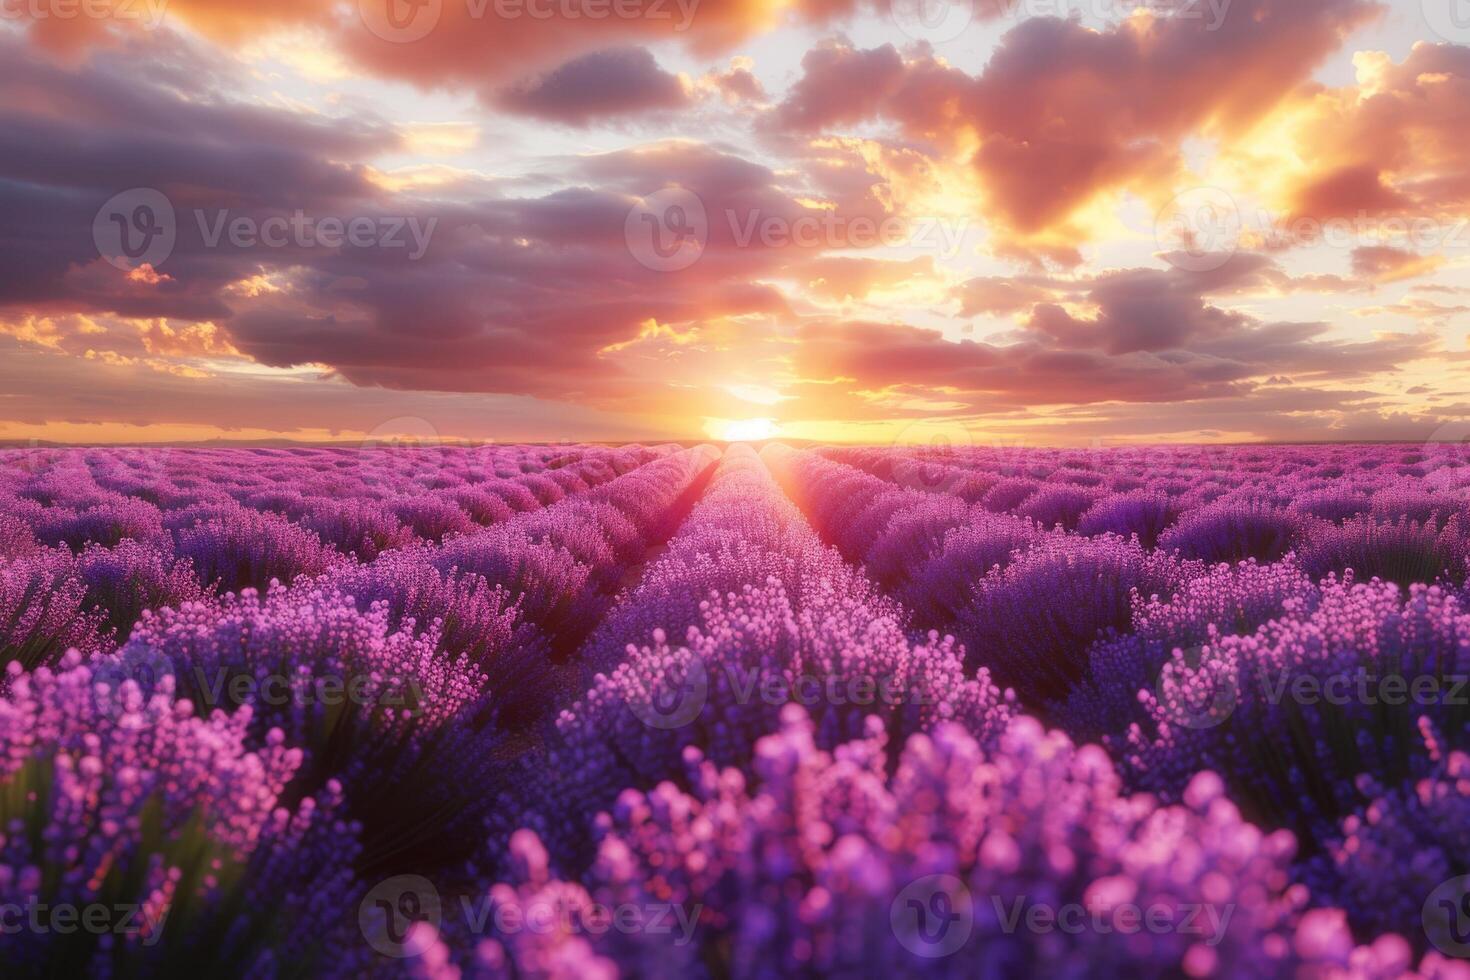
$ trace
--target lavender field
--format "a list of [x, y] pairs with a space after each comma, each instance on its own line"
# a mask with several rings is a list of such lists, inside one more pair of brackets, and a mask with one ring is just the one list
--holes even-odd
[[31, 449], [0, 452], [0, 976], [336, 977], [1470, 977], [1470, 463], [1458, 445], [1164, 447], [1075, 450], [792, 448], [734, 446], [533, 446], [373, 449]]

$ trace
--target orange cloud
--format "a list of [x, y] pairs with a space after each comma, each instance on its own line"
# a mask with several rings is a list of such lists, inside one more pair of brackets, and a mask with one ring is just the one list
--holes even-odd
[[[1466, 140], [1466, 106], [1470, 104], [1470, 47], [1419, 43], [1402, 64], [1395, 64], [1385, 55], [1373, 53], [1358, 55], [1358, 86], [1315, 94], [1295, 129], [1297, 154], [1306, 162], [1306, 172], [1297, 177], [1292, 204], [1295, 212], [1325, 221], [1336, 218], [1442, 218], [1470, 215], [1470, 140]], [[1415, 229], [1406, 226], [1406, 235], [1415, 236]], [[1437, 231], [1426, 227], [1422, 234], [1431, 235]], [[1422, 248], [1434, 242], [1418, 242]]]
[[578, 56], [611, 47], [672, 41], [704, 54], [725, 50], [738, 41], [775, 26], [792, 11], [810, 22], [820, 22], [852, 12], [854, 0], [814, 0], [795, 7], [783, 0], [590, 0], [306, 0], [112, 0], [113, 17], [51, 16], [48, 6], [61, 0], [43, 0], [21, 7], [33, 38], [55, 52], [74, 53], [93, 45], [114, 43], [131, 31], [154, 27], [176, 21], [215, 40], [231, 43], [260, 38], [280, 29], [305, 28], [321, 33], [325, 43], [373, 73], [429, 87], [452, 85], [492, 93], [507, 81], [555, 67]]
[[1445, 259], [1438, 255], [1425, 256], [1414, 252], [1386, 246], [1368, 246], [1355, 249], [1352, 256], [1352, 263], [1354, 274], [1377, 283], [1389, 283], [1429, 275], [1445, 264]]
[[972, 77], [923, 52], [905, 60], [890, 46], [860, 52], [844, 42], [831, 42], [806, 56], [803, 76], [772, 119], [782, 127], [808, 132], [878, 118], [896, 121], [910, 136], [928, 141], [938, 152], [963, 154], [979, 174], [987, 211], [1009, 234], [999, 249], [1022, 258], [1033, 253], [1056, 259], [1077, 258], [1069, 249], [1084, 234], [1072, 225], [1082, 209], [1103, 195], [1132, 189], [1150, 200], [1172, 184], [1183, 169], [1180, 144], [1193, 134], [1228, 139], [1241, 134], [1285, 100], [1352, 30], [1377, 14], [1377, 5], [1363, 0], [1237, 0], [1218, 24], [1202, 18], [1135, 16], [1107, 30], [1093, 30], [1072, 19], [1032, 18], [1011, 29], [981, 73]]

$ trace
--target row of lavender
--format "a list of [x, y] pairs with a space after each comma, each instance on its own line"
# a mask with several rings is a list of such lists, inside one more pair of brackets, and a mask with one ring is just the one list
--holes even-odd
[[[1130, 969], [1198, 975], [1454, 973], [1419, 924], [1424, 898], [1464, 861], [1470, 765], [1462, 754], [1467, 717], [1447, 700], [1390, 711], [1360, 703], [1320, 708], [1257, 697], [1282, 678], [1329, 678], [1359, 664], [1451, 677], [1470, 639], [1449, 565], [1437, 590], [1324, 580], [1297, 557], [1308, 532], [1371, 525], [1456, 536], [1454, 460], [1431, 466], [1396, 447], [1371, 466], [1344, 466], [1341, 450], [1239, 450], [1261, 493], [1200, 491], [1160, 528], [1166, 533], [1194, 512], [1297, 515], [1285, 549], [1261, 563], [1215, 566], [1189, 549], [1036, 522], [967, 491], [909, 479], [913, 463], [1005, 479], [1109, 489], [1087, 508], [1163, 491], [1137, 459], [1039, 458], [998, 474], [912, 454], [728, 450], [657, 451], [644, 466], [546, 506], [318, 566], [285, 564], [281, 586], [234, 594], [189, 572], [199, 594], [131, 601], [129, 642], [62, 655], [0, 639], [11, 666], [0, 706], [0, 906], [135, 904], [147, 927], [125, 935], [31, 930], [0, 953], [21, 974], [59, 963], [108, 974], [215, 968], [231, 973], [535, 976], [1002, 975]], [[1017, 929], [1014, 917], [1041, 907], [1156, 910], [1168, 921], [1128, 936]], [[1361, 474], [1362, 511], [1330, 518], [1292, 509], [1290, 472], [1313, 494], [1334, 469]], [[425, 494], [474, 481], [442, 459], [408, 464]], [[1437, 501], [1420, 521], [1373, 508], [1417, 492]], [[81, 499], [37, 499], [47, 471], [28, 467], [24, 502], [76, 508]], [[39, 544], [21, 534], [0, 575], [36, 562]], [[39, 552], [77, 562], [138, 543]], [[547, 929], [505, 914], [554, 909]], [[645, 926], [609, 927], [609, 909]]]
[[7, 936], [0, 955], [20, 975], [70, 967], [104, 975], [206, 970], [249, 975], [336, 970], [330, 948], [356, 951], [364, 942], [351, 916], [371, 880], [405, 866], [455, 867], [479, 849], [498, 783], [560, 691], [579, 676], [561, 651], [570, 636], [591, 629], [629, 568], [672, 532], [717, 454], [707, 449], [656, 454], [648, 464], [554, 504], [436, 544], [415, 540], [362, 563], [347, 558], [281, 569], [290, 584], [222, 593], [217, 582], [175, 604], [141, 612], [128, 643], [87, 652], [38, 650], [31, 608], [45, 593], [29, 583], [37, 560], [61, 560], [55, 548], [4, 560], [0, 574], [32, 599], [0, 641], [8, 662], [0, 719], [4, 790], [0, 795], [0, 909], [132, 909], [128, 931], [33, 928]]
[[384, 554], [493, 526], [597, 487], [673, 449], [559, 450], [530, 447], [511, 450], [432, 450], [428, 457], [380, 450], [357, 454], [331, 450], [182, 451], [104, 450], [81, 452], [34, 450], [6, 454], [0, 473], [0, 559], [8, 559], [0, 586], [0, 663], [18, 659], [27, 668], [53, 661], [71, 647], [87, 653], [109, 649], [125, 639], [145, 609], [174, 608], [218, 594], [350, 568]]
[[[1315, 902], [1343, 906], [1360, 937], [1395, 931], [1423, 939], [1435, 889], [1470, 872], [1470, 757], [1470, 614], [1463, 591], [1465, 552], [1454, 507], [1464, 475], [1448, 450], [1429, 458], [1386, 446], [1362, 452], [1397, 459], [1439, 489], [1405, 487], [1401, 472], [1379, 494], [1378, 501], [1435, 501], [1422, 524], [1397, 511], [1374, 511], [1373, 496], [1362, 494], [1362, 510], [1295, 522], [1291, 504], [1321, 491], [1281, 481], [1291, 466], [1271, 467], [1270, 493], [1248, 481], [1183, 516], [1153, 549], [1109, 531], [1071, 531], [945, 494], [918, 490], [819, 454], [772, 451], [782, 480], [824, 534], [914, 608], [915, 625], [951, 632], [962, 640], [972, 666], [983, 665], [1018, 694], [1023, 707], [1066, 730], [1073, 738], [1106, 746], [1128, 788], [1180, 801], [1199, 773], [1222, 777], [1231, 797], [1259, 826], [1291, 830], [1299, 846], [1292, 877], [1310, 888]], [[1241, 542], [1256, 528], [1281, 520], [1291, 528], [1267, 554], [1214, 564], [1209, 548], [1181, 546], [1191, 537]], [[1125, 489], [1098, 502], [1085, 516], [1138, 491]], [[1343, 543], [1330, 563], [1322, 560], [1327, 543]], [[1413, 575], [1379, 577], [1385, 568], [1412, 569]]]
[[365, 560], [417, 538], [435, 541], [506, 520], [516, 513], [537, 509], [608, 481], [677, 448], [630, 446], [616, 449], [570, 446], [415, 449], [411, 451], [314, 449], [227, 451], [187, 450], [94, 450], [83, 452], [36, 450], [7, 454], [8, 465], [0, 475], [0, 514], [7, 515], [7, 527], [26, 527], [42, 545], [65, 545], [76, 551], [90, 543], [111, 545], [122, 539], [156, 539], [162, 532], [207, 521], [249, 519], [241, 510], [274, 516], [320, 537], [323, 544]]
[[[989, 512], [1018, 516], [1047, 529], [1058, 527], [1090, 537], [1108, 533], [1138, 537], [1145, 549], [1159, 548], [1210, 561], [1273, 560], [1293, 548], [1311, 553], [1322, 574], [1351, 560], [1378, 562], [1383, 572], [1403, 578], [1425, 574], [1431, 578], [1450, 567], [1463, 579], [1464, 537], [1459, 531], [1470, 505], [1469, 457], [1463, 445], [1446, 443], [1410, 448], [1401, 446], [1281, 448], [1185, 446], [1133, 447], [1091, 452], [993, 450], [897, 451], [830, 449], [821, 454], [905, 488], [956, 497]], [[1379, 550], [1414, 552], [1403, 566], [1379, 555]], [[1453, 521], [1453, 533], [1436, 538]]]

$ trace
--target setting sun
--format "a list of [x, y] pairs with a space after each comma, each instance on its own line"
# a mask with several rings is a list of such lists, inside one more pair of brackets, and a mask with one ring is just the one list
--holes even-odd
[[706, 431], [712, 438], [727, 442], [748, 442], [766, 440], [774, 437], [779, 432], [775, 419], [766, 417], [738, 420], [710, 419], [706, 425]]

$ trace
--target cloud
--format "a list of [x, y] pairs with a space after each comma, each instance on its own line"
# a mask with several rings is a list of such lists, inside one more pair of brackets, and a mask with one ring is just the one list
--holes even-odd
[[[226, 44], [267, 37], [273, 32], [295, 30], [314, 31], [319, 42], [380, 75], [432, 86], [453, 85], [490, 92], [509, 80], [551, 68], [581, 55], [611, 46], [677, 42], [703, 53], [726, 49], [738, 41], [775, 26], [787, 5], [776, 0], [622, 0], [615, 4], [578, 0], [478, 0], [402, 5], [399, 0], [364, 0], [344, 5], [331, 0], [261, 0], [244, 5], [233, 0], [170, 0], [165, 4], [112, 0], [112, 17], [75, 17], [31, 16], [37, 5], [21, 5], [20, 13], [32, 36], [54, 51], [72, 52], [101, 45], [114, 45], [149, 28], [183, 26]], [[844, 0], [823, 0], [800, 11], [808, 21], [819, 22], [848, 13], [852, 6]], [[162, 17], [136, 17], [145, 6]]]
[[954, 294], [961, 302], [960, 315], [967, 317], [981, 315], [1004, 316], [1030, 309], [1056, 296], [1057, 280], [1042, 277], [979, 277], [967, 281], [955, 288]]
[[0, 334], [0, 389], [7, 394], [0, 408], [0, 438], [48, 438], [84, 441], [286, 437], [298, 439], [353, 440], [374, 432], [436, 432], [444, 438], [544, 441], [561, 440], [571, 431], [588, 440], [622, 441], [673, 438], [681, 432], [665, 418], [640, 414], [612, 416], [587, 408], [520, 397], [404, 392], [354, 386], [341, 379], [268, 374], [258, 370], [201, 376], [161, 371], [146, 362], [127, 359], [81, 358], [46, 350]]
[[701, 79], [701, 84], [715, 90], [725, 102], [732, 105], [751, 104], [765, 104], [768, 100], [768, 96], [762, 84], [752, 71], [754, 64], [753, 59], [743, 56], [732, 59], [729, 69], [722, 71], [712, 71]]
[[[365, 158], [401, 146], [401, 133], [380, 121], [353, 115], [330, 121], [316, 115], [238, 105], [214, 90], [208, 76], [190, 90], [139, 83], [123, 86], [112, 62], [61, 71], [6, 43], [0, 75], [0, 199], [8, 232], [0, 241], [0, 312], [15, 322], [64, 314], [168, 323], [174, 331], [209, 322], [238, 353], [273, 368], [324, 364], [355, 385], [407, 390], [502, 393], [637, 411], [678, 379], [660, 378], [618, 347], [646, 336], [649, 324], [677, 324], [694, 338], [726, 318], [784, 313], [783, 294], [759, 280], [788, 266], [803, 249], [742, 240], [726, 213], [791, 223], [814, 211], [787, 194], [773, 170], [694, 141], [675, 141], [562, 160], [558, 188], [536, 197], [486, 196], [484, 185], [435, 187], [429, 196], [387, 190]], [[650, 194], [675, 187], [697, 195], [711, 216], [704, 254], [694, 267], [672, 276], [641, 262], [627, 238], [629, 216]], [[170, 254], [143, 270], [118, 269], [99, 257], [93, 220], [112, 195], [139, 186], [153, 187], [171, 203], [177, 240]], [[329, 248], [314, 236], [321, 221], [366, 225], [367, 240]], [[136, 356], [135, 330], [70, 340], [125, 356]], [[54, 97], [40, 102], [17, 96], [23, 80], [57, 83]], [[408, 246], [406, 227], [424, 232], [422, 252], [383, 245], [394, 232]], [[272, 246], [259, 231], [273, 223], [283, 240]], [[70, 121], [71, 104], [93, 106], [79, 122]], [[237, 222], [251, 234], [236, 239]]]
[[1442, 256], [1423, 256], [1411, 251], [1385, 246], [1365, 246], [1354, 249], [1351, 258], [1353, 273], [1359, 277], [1379, 283], [1393, 282], [1429, 275], [1445, 263]]
[[964, 154], [977, 173], [988, 210], [1020, 243], [1030, 242], [1052, 258], [1072, 258], [1066, 248], [1083, 234], [1071, 225], [1082, 208], [1100, 196], [1131, 189], [1152, 200], [1184, 171], [1180, 143], [1195, 134], [1227, 139], [1243, 132], [1281, 103], [1341, 42], [1343, 36], [1377, 14], [1377, 5], [1361, 0], [1236, 0], [1218, 22], [1208, 16], [1133, 17], [1105, 30], [1092, 30], [1076, 20], [1031, 17], [1010, 30], [984, 68], [972, 77], [920, 50], [905, 61], [890, 45], [861, 52], [844, 41], [829, 42], [806, 56], [803, 76], [777, 111], [775, 122], [801, 132], [882, 117], [945, 152]]
[[[1470, 216], [1470, 146], [1465, 139], [1465, 106], [1470, 100], [1470, 47], [1420, 42], [1399, 65], [1381, 52], [1357, 54], [1358, 85], [1316, 93], [1306, 105], [1292, 132], [1309, 169], [1297, 179], [1292, 202], [1296, 213], [1318, 219], [1403, 217], [1427, 219]], [[1401, 228], [1398, 235], [1435, 236], [1435, 228]], [[1422, 251], [1441, 242], [1419, 241]]]
[[874, 291], [920, 281], [933, 281], [935, 274], [933, 257], [922, 256], [906, 261], [829, 256], [816, 259], [802, 266], [799, 272], [808, 292], [832, 300], [862, 300]]
[[904, 81], [909, 69], [892, 44], [868, 50], [856, 50], [846, 40], [830, 39], [809, 50], [802, 60], [803, 74], [776, 110], [771, 122], [784, 131], [817, 132], [839, 125], [851, 125], [874, 117]]
[[[1324, 330], [1248, 324], [1241, 333], [1209, 349], [1111, 355], [1094, 350], [1062, 348], [1034, 338], [1006, 345], [947, 340], [936, 332], [900, 324], [829, 321], [804, 328], [796, 360], [806, 384], [790, 387], [797, 399], [780, 407], [783, 419], [819, 422], [835, 419], [876, 424], [941, 415], [986, 436], [1076, 444], [1099, 438], [1199, 439], [1204, 438], [1344, 439], [1387, 430], [1393, 404], [1368, 386], [1346, 390], [1322, 381], [1338, 376], [1367, 380], [1377, 368], [1427, 355], [1435, 349], [1433, 337], [1417, 336], [1355, 344], [1319, 339]], [[1437, 425], [1421, 418], [1397, 431], [1427, 434]], [[1291, 379], [1267, 377], [1272, 371], [1301, 371]]]
[[672, 110], [689, 105], [692, 101], [690, 90], [678, 77], [661, 69], [650, 52], [639, 48], [615, 48], [581, 56], [547, 73], [515, 84], [503, 90], [496, 100], [498, 106], [507, 111], [569, 125], [582, 126], [605, 119]]
[[1432, 302], [1421, 297], [1410, 296], [1399, 302], [1382, 306], [1366, 307], [1354, 311], [1354, 315], [1361, 317], [1384, 315], [1406, 317], [1438, 325], [1446, 325], [1452, 320], [1463, 318], [1470, 314], [1470, 305], [1446, 305]]
[[1388, 334], [1360, 343], [1333, 338], [1327, 323], [1268, 322], [1214, 305], [1209, 298], [1272, 282], [1284, 274], [1264, 256], [1243, 256], [1207, 276], [1178, 270], [1129, 269], [1076, 279], [974, 280], [956, 290], [966, 312], [1002, 311], [1019, 315], [1023, 328], [988, 342], [950, 340], [937, 331], [897, 323], [814, 320], [803, 326], [796, 362], [803, 377], [855, 395], [866, 392], [883, 411], [892, 411], [899, 397], [931, 391], [971, 411], [1125, 402], [1159, 403], [1248, 396], [1279, 374], [1304, 384], [1366, 377], [1436, 353], [1439, 341], [1431, 333]]

